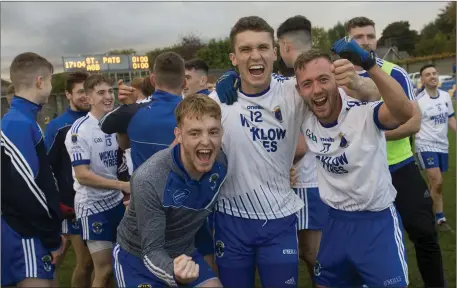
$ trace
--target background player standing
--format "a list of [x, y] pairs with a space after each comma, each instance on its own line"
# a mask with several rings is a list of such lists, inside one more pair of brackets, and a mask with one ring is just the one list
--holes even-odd
[[[62, 233], [71, 243], [75, 251], [76, 259], [76, 265], [71, 279], [72, 287], [89, 287], [91, 282], [92, 262], [89, 252], [81, 237], [80, 228], [74, 210], [74, 203], [75, 191], [73, 187], [74, 182], [72, 174], [72, 170], [71, 161], [65, 146], [65, 139], [68, 131], [76, 120], [86, 115], [90, 107], [83, 85], [88, 76], [86, 72], [74, 72], [67, 75], [65, 94], [69, 102], [69, 106], [65, 112], [56, 118], [50, 121], [46, 128], [45, 138], [45, 142], [52, 169], [58, 185], [60, 197], [60, 204], [64, 218], [62, 225]], [[56, 272], [57, 272], [64, 259], [63, 255], [56, 264]], [[64, 254], [69, 246], [67, 244]], [[55, 278], [58, 279], [57, 273]]]
[[130, 187], [129, 182], [117, 181], [117, 157], [118, 145], [114, 134], [104, 134], [99, 127], [99, 121], [105, 114], [113, 109], [114, 100], [113, 89], [109, 81], [100, 75], [90, 75], [84, 83], [84, 89], [90, 100], [91, 109], [87, 116], [81, 118], [76, 121], [66, 135], [65, 143], [73, 168], [73, 174], [75, 179], [74, 188], [76, 192], [75, 201], [75, 212], [81, 228], [82, 239], [86, 241], [89, 250], [94, 264], [95, 275], [92, 287], [106, 287], [112, 276], [112, 250], [116, 237], [117, 227], [123, 216], [125, 209], [122, 201], [123, 197], [122, 190], [130, 194]]
[[54, 276], [54, 265], [63, 251], [65, 245], [65, 240], [61, 235], [61, 224], [63, 219], [59, 204], [59, 195], [47, 155], [42, 132], [36, 120], [37, 114], [43, 105], [47, 103], [52, 87], [51, 80], [54, 67], [44, 58], [34, 53], [28, 52], [16, 56], [12, 62], [10, 69], [10, 78], [15, 89], [15, 95], [12, 100], [10, 109], [2, 119], [1, 128], [1, 173], [2, 177], [1, 186], [1, 243], [1, 286], [33, 287], [51, 287]]
[[452, 101], [450, 95], [446, 92], [437, 88], [438, 84], [438, 72], [434, 65], [427, 65], [422, 67], [420, 71], [421, 81], [425, 89], [417, 96], [420, 109], [422, 110], [421, 127], [415, 138], [415, 148], [421, 168], [425, 170], [429, 184], [434, 206], [436, 224], [441, 231], [450, 231], [451, 229], [446, 223], [443, 205], [443, 179], [442, 174], [448, 170], [448, 151], [449, 147], [448, 136], [448, 126], [456, 133], [456, 120]]

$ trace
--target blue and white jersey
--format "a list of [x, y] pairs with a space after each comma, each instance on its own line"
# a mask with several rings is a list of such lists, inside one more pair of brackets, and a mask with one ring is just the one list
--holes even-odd
[[392, 183], [387, 161], [386, 148], [386, 142], [382, 126], [378, 120], [378, 113], [381, 102], [361, 102], [346, 95], [343, 90], [339, 89], [342, 100], [342, 109], [336, 123], [324, 127], [317, 119], [312, 112], [308, 112], [302, 127], [302, 131], [310, 151], [315, 154], [320, 195], [323, 202], [335, 209], [347, 211], [381, 211], [391, 206], [396, 196], [396, 191]]
[[[311, 151], [307, 151], [303, 158], [298, 162], [294, 165], [294, 167], [298, 173], [297, 179], [292, 188], [309, 188], [318, 187], [317, 179], [316, 164], [316, 157]], [[307, 137], [306, 135], [303, 136]]]
[[448, 149], [449, 145], [448, 140], [448, 119], [454, 116], [454, 110], [452, 101], [450, 95], [443, 90], [437, 89], [438, 95], [433, 97], [424, 89], [417, 97], [417, 101], [422, 112], [421, 124], [421, 128], [415, 137], [415, 148], [416, 152], [433, 152], [448, 153]]
[[[233, 216], [252, 219], [274, 219], [286, 217], [297, 212], [303, 207], [303, 203], [290, 186], [290, 170], [292, 166], [300, 129], [307, 107], [295, 88], [296, 80], [273, 74], [270, 85], [265, 91], [255, 95], [248, 95], [238, 90], [238, 101], [232, 105], [221, 104], [224, 133], [222, 141], [222, 148], [227, 157], [229, 163], [226, 181], [221, 188], [216, 210]], [[215, 91], [208, 96], [220, 103]]]
[[66, 135], [65, 144], [71, 160], [74, 180], [74, 188], [76, 192], [75, 199], [75, 210], [77, 218], [85, 217], [111, 209], [118, 205], [123, 198], [123, 193], [119, 190], [100, 189], [81, 185], [74, 176], [74, 167], [80, 165], [88, 165], [91, 172], [108, 179], [117, 179], [117, 162], [118, 144], [115, 134], [106, 134], [102, 132], [99, 126], [99, 121], [89, 112], [86, 116], [79, 119], [74, 123]]

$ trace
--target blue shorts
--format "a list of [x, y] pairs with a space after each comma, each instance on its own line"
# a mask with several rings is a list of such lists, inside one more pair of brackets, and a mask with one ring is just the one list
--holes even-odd
[[54, 271], [55, 267], [52, 263], [51, 265], [52, 257], [49, 250], [44, 247], [39, 239], [35, 238], [23, 238], [7, 224], [3, 217], [1, 217], [1, 286], [13, 286], [27, 278], [35, 278], [52, 280], [54, 276]]
[[415, 154], [417, 155], [416, 156], [420, 166], [422, 170], [433, 168], [440, 168], [441, 173], [442, 172], [446, 172], [448, 169], [448, 153], [432, 152], [419, 152]]
[[121, 201], [118, 205], [111, 209], [102, 212], [78, 219], [80, 228], [80, 233], [83, 240], [106, 241], [116, 242], [117, 228], [124, 215], [125, 211], [125, 207]]
[[348, 212], [329, 208], [329, 220], [324, 228], [316, 263], [314, 268], [315, 280], [317, 284], [327, 287], [359, 287], [365, 284], [369, 287], [406, 287], [408, 283], [408, 269], [403, 234], [403, 226], [399, 215], [394, 206], [378, 212], [363, 211], [359, 212]]
[[64, 219], [62, 222], [62, 234], [67, 235], [80, 235], [81, 233], [80, 225], [79, 221], [75, 218], [71, 219]]
[[[167, 283], [154, 275], [145, 265], [142, 259], [131, 254], [122, 249], [117, 243], [113, 251], [114, 274], [116, 279], [116, 287], [170, 287]], [[204, 259], [203, 256], [196, 251], [191, 256], [194, 262], [199, 265], [199, 276], [197, 280], [185, 286], [194, 287], [211, 279], [217, 278], [216, 274]]]
[[322, 230], [328, 217], [328, 211], [329, 207], [321, 200], [318, 188], [316, 186], [311, 188], [294, 188], [295, 193], [304, 201], [304, 207], [297, 213], [298, 219], [298, 230]]
[[214, 253], [214, 243], [213, 238], [211, 234], [209, 225], [208, 221], [205, 221], [204, 223], [197, 233], [195, 239], [195, 245], [200, 254], [204, 256], [209, 255], [213, 255]]
[[218, 267], [219, 277], [224, 287], [255, 287], [255, 268], [258, 268], [260, 278], [263, 287], [297, 287], [298, 277], [298, 267], [299, 261], [298, 257], [297, 220], [296, 214], [291, 215], [284, 218], [268, 220], [247, 219], [229, 215], [219, 212], [215, 212], [215, 245], [216, 263]]

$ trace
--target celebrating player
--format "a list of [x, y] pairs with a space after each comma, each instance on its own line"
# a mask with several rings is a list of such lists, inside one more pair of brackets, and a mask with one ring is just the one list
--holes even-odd
[[[397, 192], [395, 203], [397, 209], [401, 216], [404, 227], [415, 247], [417, 263], [425, 285], [429, 287], [445, 287], [445, 280], [441, 252], [436, 231], [431, 198], [425, 182], [415, 162], [411, 144], [408, 138], [416, 134], [421, 126], [421, 112], [414, 95], [413, 86], [406, 71], [400, 67], [382, 59], [376, 58], [377, 65], [386, 73], [392, 77], [402, 86], [403, 90], [415, 107], [414, 115], [404, 124], [395, 129], [384, 132], [387, 142], [387, 157], [393, 184]], [[377, 42], [374, 22], [366, 17], [357, 17], [348, 21], [346, 25], [346, 31], [363, 49], [375, 51], [377, 47]], [[361, 77], [369, 77], [368, 73], [361, 67], [356, 67]]]
[[185, 67], [186, 85], [183, 90], [183, 95], [185, 96], [195, 94], [202, 94], [209, 95], [210, 93], [207, 86], [208, 78], [208, 71], [209, 69], [207, 64], [203, 60], [199, 59], [193, 59], [185, 62]]
[[84, 89], [90, 100], [91, 109], [87, 116], [81, 118], [76, 121], [66, 135], [65, 144], [71, 159], [75, 181], [74, 186], [76, 193], [74, 202], [76, 215], [81, 229], [82, 239], [86, 241], [89, 250], [94, 264], [95, 275], [92, 287], [106, 287], [112, 275], [112, 253], [113, 243], [116, 239], [116, 229], [123, 216], [125, 209], [122, 202], [123, 196], [121, 191], [130, 192], [129, 182], [117, 181], [117, 157], [118, 145], [114, 134], [104, 134], [99, 127], [99, 121], [105, 114], [113, 109], [114, 100], [113, 89], [108, 80], [100, 75], [90, 75], [84, 83]]
[[[296, 81], [277, 75], [272, 75], [273, 63], [276, 59], [276, 51], [274, 47], [274, 31], [263, 19], [253, 16], [241, 18], [231, 30], [230, 39], [233, 51], [230, 55], [231, 62], [240, 72], [240, 82], [235, 71], [231, 71], [223, 75], [216, 86], [217, 93], [209, 94], [222, 103], [222, 124], [224, 128], [223, 149], [228, 158], [229, 166], [226, 183], [222, 188], [215, 215], [215, 228], [216, 260], [222, 285], [233, 287], [253, 287], [256, 265], [263, 285], [273, 287], [296, 286], [298, 279], [297, 235], [296, 226], [297, 219], [295, 214], [303, 207], [303, 203], [291, 188], [289, 171], [292, 166], [298, 141], [299, 128], [295, 123], [302, 123], [306, 109], [303, 101], [295, 87]], [[371, 80], [365, 81], [356, 74], [352, 64], [345, 59], [336, 62], [341, 82], [356, 89], [355, 97], [363, 98], [374, 85], [370, 87]], [[238, 148], [243, 146], [243, 154]], [[239, 90], [237, 83], [241, 83]]]
[[41, 129], [36, 121], [37, 113], [48, 100], [52, 87], [51, 80], [54, 67], [44, 58], [34, 53], [28, 52], [16, 56], [12, 62], [10, 69], [10, 77], [15, 89], [15, 95], [12, 100], [10, 109], [2, 119], [1, 136], [1, 173], [2, 177], [1, 186], [2, 195], [1, 212], [1, 286], [36, 287], [51, 287], [54, 270], [54, 265], [63, 251], [65, 241], [61, 234], [61, 224], [63, 219], [59, 204], [59, 195], [48, 159]]
[[[89, 287], [92, 269], [92, 260], [89, 252], [81, 237], [79, 224], [78, 224], [74, 210], [74, 203], [75, 191], [73, 187], [74, 182], [72, 174], [72, 169], [70, 157], [65, 147], [65, 138], [73, 123], [78, 119], [85, 116], [90, 109], [90, 105], [87, 99], [83, 84], [89, 75], [84, 72], [75, 72], [68, 75], [65, 94], [69, 102], [69, 106], [65, 112], [56, 118], [50, 121], [46, 129], [45, 143], [53, 172], [56, 179], [59, 190], [61, 207], [64, 218], [62, 225], [62, 233], [71, 243], [74, 249], [76, 257], [76, 265], [71, 279], [72, 287]], [[63, 260], [62, 256], [56, 266], [56, 273]]]
[[434, 65], [430, 64], [422, 67], [420, 71], [421, 81], [425, 89], [417, 97], [420, 108], [422, 112], [422, 123], [420, 131], [416, 134], [415, 141], [415, 147], [418, 159], [422, 169], [426, 170], [426, 175], [429, 181], [431, 196], [433, 200], [436, 222], [441, 231], [448, 231], [451, 229], [446, 223], [443, 206], [443, 179], [442, 174], [448, 170], [448, 151], [449, 147], [448, 136], [448, 126], [456, 133], [456, 120], [454, 112], [453, 105], [450, 95], [446, 92], [437, 88], [438, 84], [438, 71]]
[[226, 173], [226, 164], [215, 160], [220, 150], [223, 131], [221, 125], [221, 111], [218, 104], [203, 94], [189, 95], [178, 105], [175, 111], [177, 126], [174, 131], [179, 144], [171, 148], [163, 150], [155, 154], [136, 170], [132, 178], [132, 188], [131, 201], [126, 214], [119, 227], [118, 240], [113, 256], [115, 261], [116, 277], [118, 287], [155, 287], [183, 285], [193, 287], [223, 287], [201, 254], [195, 249], [194, 240], [197, 232], [206, 220], [215, 203], [220, 187], [224, 181]]
[[[174, 129], [176, 126], [176, 121], [174, 115], [174, 111], [182, 99], [181, 95], [185, 82], [185, 63], [181, 56], [173, 52], [166, 52], [156, 56], [151, 77], [156, 89], [151, 98], [151, 102], [131, 105], [123, 105], [112, 112], [107, 114], [101, 121], [101, 129], [106, 133], [126, 133], [130, 139], [131, 147], [131, 154], [135, 170], [150, 157], [159, 151], [167, 148], [175, 140]], [[204, 255], [208, 263], [213, 263], [213, 256], [214, 252], [213, 241], [209, 230], [208, 223], [205, 223], [201, 230], [197, 234], [196, 245], [202, 255]], [[131, 89], [122, 84], [119, 88], [120, 98], [127, 99], [131, 97]], [[145, 133], [145, 131], [155, 131], [152, 133]]]
[[322, 200], [331, 207], [329, 211], [329, 218], [324, 229], [315, 267], [316, 283], [321, 287], [345, 287], [365, 284], [371, 287], [387, 286], [404, 287], [408, 286], [408, 273], [403, 240], [401, 220], [393, 204], [396, 192], [391, 182], [386, 155], [386, 144], [383, 130], [395, 128], [409, 120], [413, 113], [413, 107], [398, 83], [378, 67], [374, 55], [365, 51], [353, 40], [347, 37], [336, 42], [332, 51], [365, 69], [376, 84], [385, 101], [372, 103], [355, 101], [346, 95], [343, 89], [339, 88], [333, 72], [334, 68], [329, 55], [316, 50], [311, 50], [299, 56], [295, 63], [297, 89], [313, 113], [307, 113], [302, 130], [306, 130], [317, 137], [305, 137], [310, 150], [316, 155], [319, 186]]

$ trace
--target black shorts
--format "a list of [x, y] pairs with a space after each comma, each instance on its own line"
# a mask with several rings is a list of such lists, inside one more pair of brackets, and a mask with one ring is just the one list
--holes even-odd
[[433, 204], [428, 187], [420, 172], [420, 171], [415, 162], [412, 162], [391, 173], [393, 186], [396, 188], [397, 192], [395, 203], [398, 211], [401, 216], [403, 224], [406, 230], [410, 228], [417, 228], [424, 232], [434, 233], [435, 229], [435, 220], [432, 207]]

